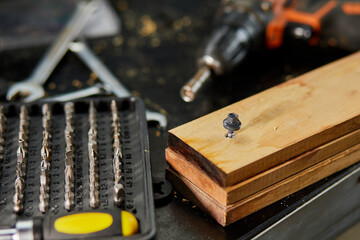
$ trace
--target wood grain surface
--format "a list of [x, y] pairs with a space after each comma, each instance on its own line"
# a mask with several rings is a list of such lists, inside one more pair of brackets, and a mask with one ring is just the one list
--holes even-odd
[[360, 161], [360, 143], [346, 150], [304, 170], [250, 196], [233, 204], [226, 206], [220, 204], [187, 179], [171, 169], [168, 169], [167, 173], [167, 177], [178, 191], [199, 207], [210, 215], [218, 222], [224, 226], [228, 225], [277, 201], [336, 172], [341, 170], [359, 161]]
[[234, 203], [242, 199], [290, 176], [296, 173], [347, 149], [352, 146], [360, 143], [360, 130], [357, 130], [328, 143], [318, 147], [268, 170], [243, 181], [232, 186], [226, 187], [223, 188], [206, 175], [199, 167], [189, 162], [182, 156], [173, 151], [169, 148], [166, 149], [166, 159], [170, 166], [189, 180], [207, 194], [223, 205], [226, 205]]
[[[188, 123], [169, 131], [168, 146], [174, 151], [184, 156], [187, 160], [200, 167], [211, 178], [221, 186], [231, 186], [280, 164], [307, 151], [360, 128], [360, 53], [356, 53], [272, 88]], [[229, 139], [225, 137], [226, 130], [222, 126], [223, 119], [231, 112], [237, 113], [243, 125], [233, 138]]]

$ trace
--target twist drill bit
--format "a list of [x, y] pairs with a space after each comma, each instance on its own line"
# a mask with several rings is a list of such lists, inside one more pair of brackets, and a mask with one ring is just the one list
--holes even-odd
[[26, 163], [26, 152], [24, 146], [23, 140], [21, 139], [19, 139], [18, 142], [19, 146], [17, 150], [17, 168], [16, 166], [17, 172], [16, 170], [17, 177], [21, 177], [21, 178], [25, 177]]
[[51, 121], [52, 116], [51, 109], [49, 104], [44, 104], [42, 107], [42, 115], [43, 113], [42, 123], [44, 131], [49, 132], [52, 124], [52, 119]]
[[26, 107], [21, 105], [20, 112], [19, 130], [18, 137], [19, 141], [20, 139], [23, 140], [24, 148], [26, 152], [27, 150], [28, 141], [27, 143], [28, 137], [29, 119], [28, 111]]
[[90, 199], [89, 203], [90, 207], [94, 208], [98, 207], [100, 203], [99, 198], [99, 182], [97, 166], [98, 164], [98, 155], [97, 150], [98, 152], [97, 135], [97, 115], [95, 107], [93, 101], [90, 102], [89, 113], [89, 122], [90, 128], [88, 132], [88, 147], [90, 167], [89, 174], [89, 189], [90, 193], [89, 195]]
[[121, 151], [121, 134], [119, 132], [115, 132], [114, 134], [114, 138], [113, 147], [115, 149], [120, 149]]
[[46, 193], [47, 189], [46, 189], [42, 186], [40, 186], [41, 195], [43, 196], [39, 197], [39, 209], [42, 213], [46, 213], [47, 208], [48, 210], [49, 205], [48, 201], [49, 197], [49, 194]]
[[46, 213], [47, 210], [49, 205], [49, 186], [48, 171], [41, 170], [40, 179], [40, 188], [39, 205], [39, 209], [42, 213]]
[[112, 121], [113, 132], [116, 133], [122, 134], [121, 133], [121, 128], [120, 121], [118, 113], [117, 105], [115, 100], [113, 100], [111, 104]]
[[66, 118], [73, 118], [74, 110], [74, 103], [72, 102], [67, 102], [64, 107], [65, 107]]
[[45, 161], [46, 163], [50, 164], [50, 151], [48, 141], [47, 139], [43, 139], [42, 147], [40, 151], [41, 151], [41, 159]]
[[121, 152], [118, 148], [117, 151], [114, 156], [113, 161], [114, 170], [113, 168], [114, 174], [115, 184], [121, 182], [123, 177], [122, 169], [122, 165], [121, 161], [122, 157]]
[[66, 148], [65, 157], [65, 168], [68, 167], [72, 167], [73, 169], [74, 165], [74, 160], [73, 162], [74, 155], [74, 151], [73, 153], [74, 148], [73, 147], [71, 148]]
[[22, 195], [25, 187], [25, 182], [23, 178], [16, 178], [15, 183], [15, 193], [19, 194], [17, 195]]
[[117, 105], [115, 100], [114, 99], [111, 103], [112, 124], [113, 130], [113, 141], [114, 139], [113, 146], [114, 155], [113, 162], [114, 184], [113, 192], [114, 196], [113, 198], [114, 202], [115, 205], [120, 206], [122, 205], [124, 201], [125, 193], [123, 184], [123, 180], [122, 163], [121, 163], [123, 155], [122, 153], [121, 142], [121, 127], [120, 122]]
[[89, 149], [88, 147], [89, 153], [89, 157], [92, 153], [93, 155], [92, 150], [93, 149], [95, 150], [95, 154], [96, 154], [98, 149], [96, 148], [98, 148], [97, 139], [97, 132], [94, 128], [90, 128], [88, 132], [88, 143]]
[[0, 106], [0, 136], [3, 137], [4, 137], [5, 129], [6, 118], [4, 113], [4, 109], [3, 106]]
[[15, 192], [13, 198], [13, 211], [16, 213], [20, 213], [23, 209], [24, 194], [25, 182], [26, 171], [27, 159], [27, 148], [28, 144], [27, 141], [28, 139], [29, 117], [27, 109], [25, 106], [21, 106], [20, 111], [19, 134], [17, 154], [16, 178], [15, 181]]
[[[4, 153], [5, 135], [5, 130], [6, 118], [4, 113], [4, 109], [3, 106], [0, 106], [0, 167], [1, 169], [1, 165], [4, 158]], [[0, 173], [0, 178], [1, 176], [1, 171]]]
[[71, 188], [70, 190], [69, 188], [69, 190], [65, 192], [65, 195], [64, 208], [70, 211], [73, 208], [74, 204], [74, 193]]
[[4, 112], [4, 107], [0, 105], [0, 134], [4, 133], [4, 131], [6, 119]]
[[15, 192], [13, 198], [13, 205], [14, 203], [13, 211], [16, 213], [22, 212], [23, 208], [23, 196], [25, 184], [23, 178], [16, 178], [15, 183]]
[[42, 120], [43, 134], [41, 153], [41, 162], [40, 167], [41, 171], [40, 178], [40, 186], [39, 205], [39, 209], [42, 213], [46, 213], [49, 205], [49, 189], [50, 191], [49, 183], [50, 185], [49, 173], [51, 165], [50, 155], [51, 147], [50, 149], [51, 137], [51, 128], [52, 124], [51, 115], [51, 110], [49, 104], [44, 104], [42, 107], [42, 113], [43, 115]]
[[117, 105], [115, 100], [112, 100], [111, 105], [111, 113], [114, 120], [114, 116], [117, 117], [118, 113]]
[[[40, 187], [44, 189], [49, 189], [48, 183], [49, 185], [49, 180], [47, 175], [47, 171], [46, 170], [42, 170], [40, 174]], [[44, 194], [48, 193], [46, 192], [42, 193]]]
[[125, 196], [125, 192], [123, 184], [122, 184], [119, 183], [114, 185], [114, 191], [113, 189], [114, 195], [114, 204], [118, 206], [121, 206], [124, 201]]
[[74, 105], [71, 101], [65, 104], [65, 116], [66, 120], [65, 121], [66, 125], [64, 133], [65, 135], [65, 145], [66, 143], [65, 152], [65, 168], [64, 172], [65, 176], [65, 184], [64, 189], [65, 193], [64, 200], [64, 208], [69, 211], [71, 210], [74, 205], [74, 169], [73, 171], [74, 165], [74, 152], [75, 150], [73, 145], [74, 143], [74, 125], [73, 121], [75, 112]]
[[89, 118], [90, 126], [95, 129], [97, 129], [97, 114], [96, 109], [94, 105], [93, 101], [90, 102], [89, 113]]
[[70, 192], [71, 190], [74, 186], [74, 170], [72, 166], [66, 166], [64, 173], [65, 173], [65, 181], [67, 184], [65, 185], [66, 189], [68, 189]]

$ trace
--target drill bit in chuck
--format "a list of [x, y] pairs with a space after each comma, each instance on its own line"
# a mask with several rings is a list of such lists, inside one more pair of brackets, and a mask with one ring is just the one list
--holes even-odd
[[180, 91], [180, 94], [182, 98], [185, 102], [190, 102], [194, 100], [196, 94], [201, 87], [211, 76], [211, 71], [209, 67], [205, 66], [202, 66], [198, 71], [193, 78], [182, 87]]

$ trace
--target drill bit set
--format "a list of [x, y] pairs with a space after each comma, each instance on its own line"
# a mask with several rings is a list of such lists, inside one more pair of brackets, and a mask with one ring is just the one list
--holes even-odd
[[[98, 98], [62, 103], [57, 102], [25, 104], [16, 103], [0, 106], [0, 159], [1, 163], [0, 194], [0, 236], [11, 235], [11, 229], [23, 239], [70, 239], [98, 237], [117, 237], [134, 235], [135, 239], [151, 238], [155, 234], [154, 213], [145, 112], [143, 104], [137, 98], [118, 99]], [[24, 231], [25, 222], [31, 223], [26, 231], [28, 235]], [[105, 221], [99, 221], [103, 215]]]

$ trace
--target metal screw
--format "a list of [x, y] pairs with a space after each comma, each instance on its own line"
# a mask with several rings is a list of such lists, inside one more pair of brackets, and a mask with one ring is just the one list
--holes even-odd
[[223, 124], [224, 128], [228, 130], [228, 132], [225, 136], [228, 138], [230, 138], [234, 137], [235, 133], [234, 132], [239, 130], [241, 126], [241, 123], [239, 119], [237, 114], [233, 113], [229, 113], [227, 118], [223, 120]]

